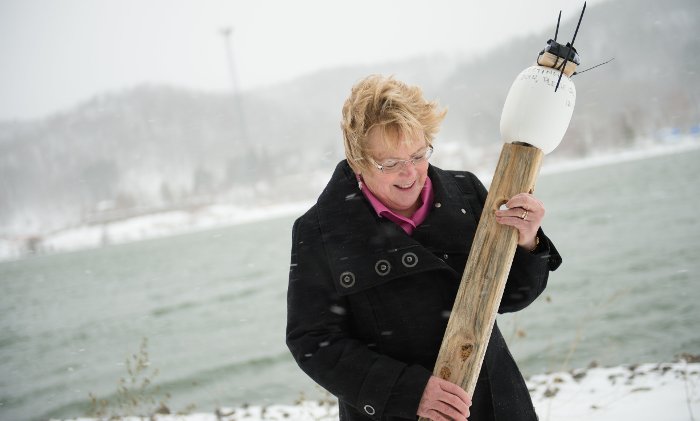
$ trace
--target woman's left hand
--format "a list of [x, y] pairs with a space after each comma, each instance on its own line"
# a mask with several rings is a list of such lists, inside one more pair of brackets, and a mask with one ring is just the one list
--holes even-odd
[[532, 195], [527, 193], [521, 193], [512, 197], [505, 205], [509, 209], [500, 210], [496, 210], [495, 214], [497, 222], [501, 224], [511, 226], [517, 229], [519, 233], [518, 241], [518, 245], [528, 250], [533, 250], [536, 246], [536, 235], [545, 213], [544, 204]]

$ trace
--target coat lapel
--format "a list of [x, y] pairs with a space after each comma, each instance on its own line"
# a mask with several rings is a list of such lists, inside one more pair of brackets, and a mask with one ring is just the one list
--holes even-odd
[[462, 254], [468, 255], [475, 233], [482, 207], [477, 194], [463, 172], [445, 171], [431, 165], [429, 172], [435, 193], [433, 209], [426, 220], [415, 231], [413, 237], [422, 244], [435, 253]]
[[355, 176], [346, 161], [342, 161], [337, 167], [330, 181], [318, 199], [320, 229], [337, 292], [341, 295], [349, 295], [396, 279], [434, 270], [448, 270], [459, 278], [458, 274], [439, 257], [442, 253], [467, 252], [472, 240], [475, 223], [470, 206], [453, 175], [431, 166], [429, 172], [435, 193], [435, 205], [429, 216], [416, 230], [413, 237], [409, 236], [396, 224], [384, 218], [379, 218], [358, 188]]

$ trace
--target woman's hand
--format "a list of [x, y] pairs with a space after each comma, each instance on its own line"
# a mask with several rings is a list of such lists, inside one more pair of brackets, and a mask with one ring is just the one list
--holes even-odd
[[470, 413], [471, 399], [467, 393], [460, 387], [450, 382], [435, 376], [431, 376], [424, 391], [416, 415], [436, 421], [466, 420]]
[[505, 205], [509, 209], [495, 211], [496, 221], [501, 224], [511, 226], [517, 229], [519, 233], [518, 241], [518, 245], [528, 250], [534, 250], [537, 244], [535, 237], [545, 213], [544, 204], [529, 193], [521, 193], [512, 197]]

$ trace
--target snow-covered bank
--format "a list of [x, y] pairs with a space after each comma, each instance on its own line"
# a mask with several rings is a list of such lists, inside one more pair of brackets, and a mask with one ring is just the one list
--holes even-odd
[[600, 421], [639, 420], [691, 420], [700, 415], [700, 364], [683, 362], [671, 364], [648, 364], [607, 368], [596, 368], [544, 375], [533, 376], [528, 382], [533, 400], [541, 421], [558, 421], [595, 420]]
[[18, 259], [33, 253], [52, 253], [94, 248], [110, 244], [117, 244], [181, 234], [218, 227], [242, 224], [289, 215], [300, 214], [311, 206], [313, 202], [288, 203], [260, 208], [243, 208], [234, 205], [216, 204], [189, 211], [179, 210], [150, 214], [102, 224], [94, 224], [66, 229], [40, 237], [26, 238], [0, 238], [0, 261]]
[[700, 149], [700, 138], [696, 137], [687, 137], [676, 141], [661, 143], [655, 143], [649, 142], [648, 146], [644, 147], [621, 151], [614, 153], [607, 152], [599, 154], [595, 154], [576, 160], [555, 161], [544, 159], [540, 174], [549, 174], [608, 165], [673, 154], [681, 153]]
[[[675, 363], [658, 363], [606, 368], [591, 368], [534, 376], [527, 381], [540, 421], [568, 421], [585, 420], [608, 421], [633, 420], [637, 421], [654, 420], [694, 420], [700, 417], [700, 363], [683, 361]], [[330, 421], [338, 419], [338, 407], [330, 401], [305, 401], [295, 405], [248, 406], [239, 408], [222, 408], [213, 413], [202, 413], [186, 415], [156, 415], [150, 418], [126, 417], [122, 420], [195, 421], [247, 421], [270, 420]], [[76, 418], [83, 421], [92, 420], [89, 418]]]
[[[32, 254], [53, 253], [100, 247], [100, 246], [163, 237], [212, 228], [240, 224], [290, 215], [299, 215], [313, 204], [313, 200], [307, 199], [296, 203], [286, 203], [263, 208], [245, 208], [230, 204], [214, 204], [197, 208], [193, 210], [177, 210], [150, 214], [112, 222], [73, 227], [50, 233], [33, 234], [23, 237], [0, 237], [0, 261], [18, 259]], [[550, 174], [648, 158], [700, 149], [700, 140], [696, 136], [680, 140], [662, 144], [650, 142], [647, 147], [615, 153], [588, 157], [571, 161], [558, 161], [554, 159], [545, 159], [541, 174]], [[492, 174], [478, 173], [483, 182], [489, 184]], [[320, 180], [321, 186], [326, 180]]]

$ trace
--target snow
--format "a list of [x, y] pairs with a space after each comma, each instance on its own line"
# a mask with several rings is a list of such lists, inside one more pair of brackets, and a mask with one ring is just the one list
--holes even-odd
[[610, 368], [597, 368], [545, 375], [535, 375], [528, 382], [536, 409], [541, 421], [566, 420], [570, 421], [585, 420], [609, 421], [616, 420], [692, 420], [694, 415], [700, 416], [700, 364], [683, 362], [672, 364], [647, 364], [636, 366], [621, 366]]
[[[42, 236], [36, 244], [36, 251], [40, 253], [62, 252], [93, 248], [109, 244], [116, 244], [163, 237], [193, 232], [216, 227], [236, 225], [302, 213], [311, 206], [312, 202], [306, 201], [259, 208], [246, 208], [234, 205], [216, 204], [202, 207], [192, 211], [171, 211], [145, 215], [107, 223], [81, 226], [66, 229]], [[27, 246], [27, 238], [0, 238], [0, 261], [17, 259], [31, 253]]]
[[602, 154], [594, 154], [578, 160], [557, 162], [547, 161], [547, 157], [543, 160], [543, 164], [540, 173], [542, 175], [595, 167], [632, 161], [640, 160], [648, 158], [686, 152], [700, 149], [700, 142], [697, 138], [689, 137], [677, 141], [661, 143], [652, 143], [649, 140], [650, 146], [640, 148], [621, 151], [614, 153], [607, 152]]
[[[586, 420], [607, 421], [632, 420], [638, 421], [655, 420], [693, 420], [700, 415], [700, 363], [680, 361], [675, 363], [658, 363], [605, 368], [597, 367], [532, 376], [527, 382], [540, 421], [569, 421]], [[126, 417], [122, 420], [195, 421], [209, 421], [310, 420], [329, 421], [338, 419], [338, 408], [333, 400], [318, 401], [304, 401], [294, 405], [249, 406], [236, 408], [222, 408], [213, 413], [201, 413], [185, 415], [156, 415], [151, 418]], [[91, 421], [91, 418], [77, 418], [72, 421]]]

